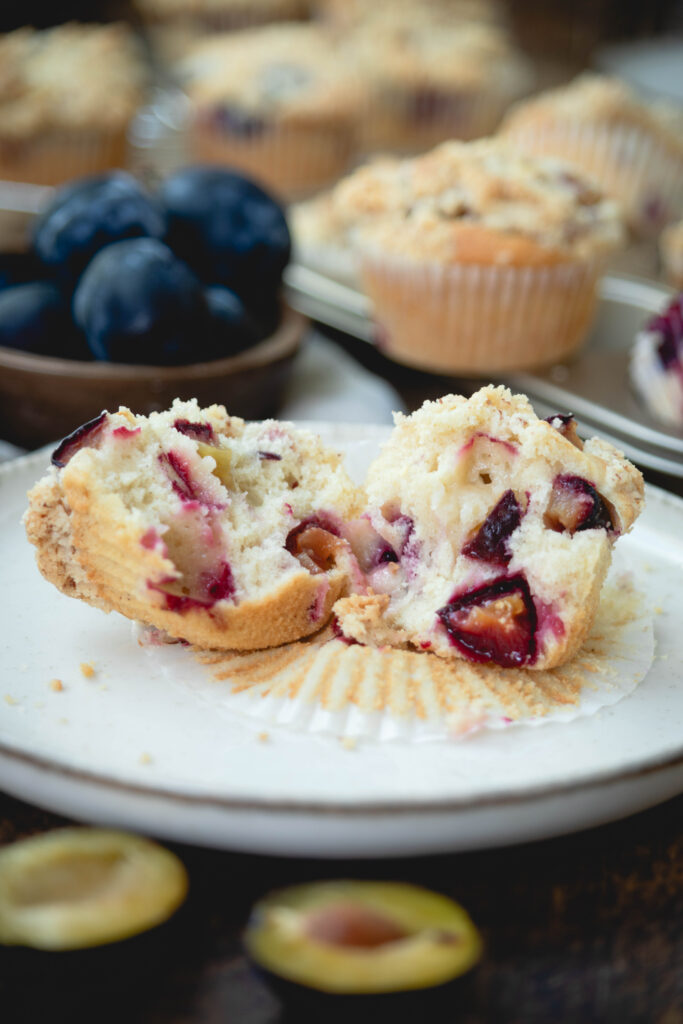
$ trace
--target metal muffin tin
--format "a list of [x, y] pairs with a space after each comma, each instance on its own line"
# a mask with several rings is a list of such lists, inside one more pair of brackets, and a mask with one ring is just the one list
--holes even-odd
[[[663, 309], [670, 298], [670, 291], [654, 282], [610, 274], [602, 280], [597, 318], [586, 346], [575, 359], [539, 371], [503, 375], [500, 379], [514, 390], [526, 393], [540, 415], [572, 411], [583, 434], [598, 433], [613, 443], [642, 467], [683, 479], [683, 431], [660, 424], [644, 409], [631, 390], [628, 373], [630, 350], [637, 332], [651, 315]], [[369, 300], [354, 288], [331, 279], [304, 265], [294, 263], [287, 268], [285, 282], [290, 304], [315, 320], [372, 344], [373, 330]]]

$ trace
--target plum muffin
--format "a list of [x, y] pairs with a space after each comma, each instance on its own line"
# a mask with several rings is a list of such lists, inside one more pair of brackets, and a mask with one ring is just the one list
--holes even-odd
[[170, 410], [143, 418], [122, 407], [117, 413], [104, 413], [69, 436], [55, 451], [49, 473], [31, 490], [25, 522], [29, 540], [36, 546], [39, 571], [64, 593], [153, 626], [173, 636], [206, 647], [248, 650], [273, 646], [309, 635], [324, 625], [337, 598], [361, 581], [357, 564], [344, 535], [347, 521], [360, 515], [362, 496], [343, 469], [340, 456], [324, 447], [316, 436], [275, 420], [252, 424], [228, 415], [220, 405], [201, 410], [196, 402], [175, 401]]
[[443, 656], [508, 667], [546, 669], [564, 663], [576, 653], [592, 624], [615, 539], [630, 528], [644, 504], [642, 475], [611, 445], [597, 438], [581, 443], [570, 415], [539, 420], [525, 396], [513, 396], [506, 388], [488, 386], [469, 399], [453, 395], [428, 403], [410, 417], [397, 415], [394, 432], [367, 474], [368, 507], [353, 543], [373, 591], [339, 600], [334, 611], [343, 636], [365, 643], [413, 646]]
[[637, 335], [631, 355], [630, 368], [631, 383], [643, 403], [655, 419], [675, 427], [683, 428], [683, 291], [673, 299], [662, 313], [653, 317]]

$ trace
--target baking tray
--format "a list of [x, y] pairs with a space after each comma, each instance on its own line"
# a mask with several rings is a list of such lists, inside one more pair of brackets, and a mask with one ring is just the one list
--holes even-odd
[[[671, 291], [656, 283], [636, 278], [612, 274], [602, 279], [597, 317], [585, 348], [573, 359], [539, 371], [509, 374], [496, 379], [528, 395], [541, 415], [572, 411], [583, 433], [598, 432], [621, 449], [638, 464], [661, 473], [683, 478], [683, 431], [660, 424], [640, 405], [629, 386], [628, 365], [631, 346], [637, 332], [648, 318], [666, 305], [671, 295]], [[292, 306], [318, 322], [372, 344], [374, 331], [369, 300], [354, 288], [331, 279], [300, 263], [293, 263], [286, 269], [285, 282], [288, 299]], [[458, 379], [459, 390], [472, 390], [480, 381]]]
[[[633, 461], [648, 469], [683, 479], [683, 431], [660, 424], [641, 406], [630, 389], [628, 374], [629, 353], [632, 342], [645, 320], [665, 306], [672, 292], [656, 282], [610, 273], [600, 284], [600, 301], [595, 324], [584, 350], [570, 361], [531, 373], [508, 374], [497, 379], [528, 395], [541, 416], [560, 411], [573, 412], [583, 433], [598, 432], [625, 452]], [[320, 323], [372, 344], [374, 331], [369, 300], [354, 288], [334, 280], [301, 263], [294, 262], [285, 271], [285, 290], [291, 306]], [[24, 234], [27, 223], [46, 203], [53, 190], [48, 187], [0, 181], [0, 231], [9, 245], [12, 230]], [[459, 380], [455, 390], [472, 392], [482, 380]], [[4, 223], [2, 217], [15, 218]]]

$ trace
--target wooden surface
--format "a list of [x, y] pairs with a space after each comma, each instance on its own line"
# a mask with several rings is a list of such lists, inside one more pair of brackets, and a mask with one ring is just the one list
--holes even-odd
[[[189, 901], [174, 922], [133, 942], [77, 954], [24, 956], [18, 967], [0, 950], [0, 1021], [15, 1022], [129, 1022], [133, 1024], [265, 1024], [321, 1017], [287, 1016], [249, 968], [240, 948], [240, 935], [252, 903], [271, 888], [321, 878], [358, 877], [408, 880], [446, 892], [464, 904], [483, 933], [487, 951], [462, 1002], [449, 1004], [442, 1020], [467, 1024], [575, 1024], [591, 1022], [678, 1024], [683, 1020], [683, 796], [617, 824], [554, 840], [486, 852], [382, 862], [331, 862], [236, 855], [173, 845], [188, 868], [191, 886]], [[62, 820], [0, 795], [0, 844], [58, 825]]]

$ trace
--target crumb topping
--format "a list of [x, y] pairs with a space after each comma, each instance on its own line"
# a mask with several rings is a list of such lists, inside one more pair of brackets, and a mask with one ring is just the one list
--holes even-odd
[[0, 132], [4, 137], [19, 138], [37, 131], [55, 128], [65, 130], [114, 130], [124, 127], [141, 101], [145, 75], [142, 63], [131, 31], [123, 24], [93, 25], [70, 23], [41, 31], [24, 27], [0, 37]]
[[511, 112], [503, 126], [503, 132], [515, 133], [533, 124], [538, 119], [554, 119], [562, 131], [564, 121], [611, 124], [626, 123], [657, 134], [683, 157], [683, 115], [677, 107], [665, 101], [648, 102], [641, 98], [620, 79], [585, 72], [567, 85], [552, 89], [522, 103]]
[[356, 110], [360, 97], [357, 77], [341, 60], [331, 35], [319, 26], [307, 24], [287, 24], [234, 33], [225, 33], [204, 38], [192, 45], [177, 66], [178, 77], [192, 100], [199, 105], [236, 103], [242, 108], [285, 116], [347, 114]]
[[[466, 258], [475, 237], [483, 231], [499, 236], [526, 239], [545, 249], [581, 257], [612, 248], [621, 240], [622, 231], [616, 205], [603, 197], [597, 186], [575, 169], [554, 158], [528, 156], [512, 151], [501, 140], [489, 139], [471, 143], [447, 142], [419, 158], [401, 161], [380, 160], [355, 172], [337, 187], [335, 202], [350, 226], [359, 226], [358, 239], [413, 256], [448, 260]], [[504, 260], [507, 252], [502, 246], [497, 257]]]

